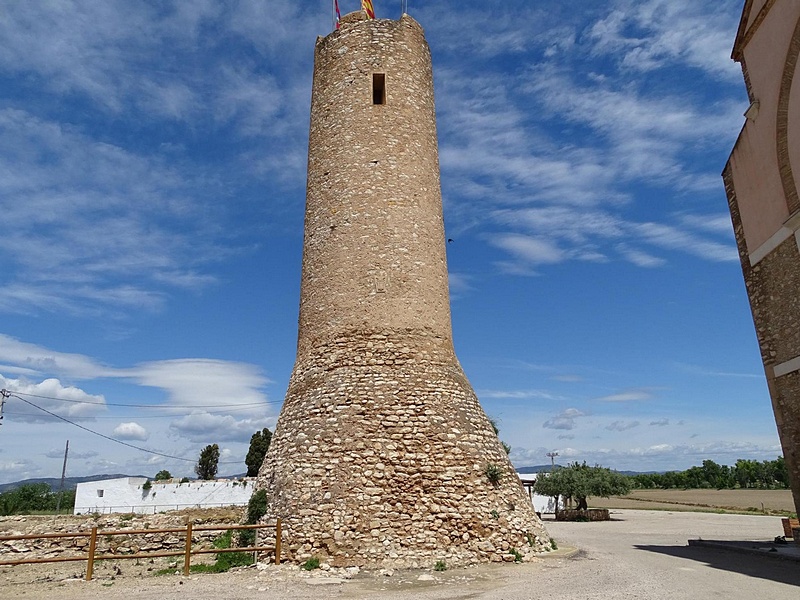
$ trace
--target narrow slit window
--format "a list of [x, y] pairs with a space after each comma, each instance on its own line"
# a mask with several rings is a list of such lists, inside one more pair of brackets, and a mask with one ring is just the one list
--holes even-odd
[[373, 73], [372, 89], [373, 95], [373, 105], [384, 105], [386, 102], [385, 73]]

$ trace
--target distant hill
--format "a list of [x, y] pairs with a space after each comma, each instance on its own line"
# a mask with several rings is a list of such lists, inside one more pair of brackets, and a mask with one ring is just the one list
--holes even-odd
[[[45, 483], [50, 486], [52, 491], [58, 491], [60, 486], [61, 478], [33, 478], [4, 484], [0, 484], [0, 493], [12, 490], [21, 486], [25, 485]], [[141, 475], [109, 474], [97, 475], [79, 477], [65, 477], [64, 482], [64, 490], [70, 490], [75, 489], [78, 483], [128, 477], [145, 477]]]
[[[517, 472], [523, 474], [534, 474], [542, 472], [550, 472], [552, 468], [551, 465], [539, 465], [535, 466], [531, 466], [515, 468]], [[555, 469], [561, 468], [561, 465], [555, 465]]]

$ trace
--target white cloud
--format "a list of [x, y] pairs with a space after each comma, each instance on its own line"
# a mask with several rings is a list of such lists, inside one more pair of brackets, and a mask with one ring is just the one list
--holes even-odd
[[586, 36], [593, 44], [593, 53], [621, 62], [622, 66], [639, 71], [649, 71], [679, 62], [702, 70], [713, 77], [724, 80], [738, 80], [740, 74], [730, 59], [731, 35], [741, 11], [741, 3], [734, 0], [724, 0], [713, 5], [701, 5], [691, 0], [620, 0], [615, 3], [616, 9], [592, 25]]
[[666, 426], [670, 424], [670, 420], [667, 418], [660, 418], [649, 423], [650, 426], [657, 426], [661, 427]]
[[620, 244], [616, 246], [617, 251], [627, 260], [637, 266], [647, 268], [659, 267], [664, 265], [668, 262], [662, 258], [653, 256], [643, 251], [632, 248], [626, 244]]
[[633, 229], [644, 241], [661, 247], [683, 251], [708, 260], [722, 262], [738, 262], [739, 257], [735, 246], [731, 243], [725, 244], [700, 238], [693, 233], [665, 224], [649, 222], [632, 225]]
[[569, 408], [561, 413], [543, 423], [543, 428], [562, 430], [570, 430], [576, 428], [576, 420], [580, 417], [584, 416], [586, 414], [574, 408]]
[[478, 394], [480, 398], [493, 399], [533, 399], [554, 400], [559, 398], [549, 392], [542, 390], [530, 389], [532, 390], [480, 390]]
[[262, 413], [267, 409], [266, 398], [261, 390], [270, 382], [255, 365], [208, 359], [177, 359], [145, 363], [120, 372], [126, 377], [134, 379], [141, 385], [160, 388], [168, 391], [170, 407], [190, 406], [194, 407], [203, 406], [218, 408], [233, 406], [251, 405], [247, 412]]
[[81, 420], [90, 419], [105, 412], [107, 407], [103, 396], [90, 394], [79, 388], [72, 386], [64, 386], [59, 379], [51, 378], [35, 383], [20, 379], [10, 379], [0, 375], [0, 386], [13, 394], [6, 401], [6, 409], [7, 418], [19, 422], [33, 423], [52, 422], [57, 419], [53, 415], [72, 420]]
[[630, 389], [614, 394], [595, 398], [595, 400], [605, 402], [625, 402], [651, 400], [653, 397], [652, 391], [648, 389]]
[[0, 472], [5, 480], [9, 480], [26, 479], [34, 477], [41, 473], [41, 468], [30, 460], [26, 459], [19, 459], [8, 461], [0, 461]]
[[637, 421], [622, 421], [618, 420], [613, 422], [606, 426], [606, 429], [610, 431], [616, 431], [621, 432], [629, 430], [639, 426], [641, 422]]
[[547, 240], [543, 240], [519, 234], [505, 234], [496, 236], [491, 239], [491, 243], [496, 246], [504, 249], [526, 262], [534, 265], [539, 264], [558, 263], [566, 259], [566, 254], [554, 244]]
[[[82, 451], [77, 451], [73, 450], [68, 453], [68, 459], [86, 459], [95, 457], [100, 454], [94, 450]], [[61, 449], [56, 448], [45, 453], [46, 458], [63, 459], [65, 451], [62, 447]]]
[[187, 438], [193, 442], [202, 443], [214, 443], [227, 441], [245, 443], [249, 441], [254, 432], [262, 429], [273, 423], [273, 419], [265, 418], [253, 418], [237, 419], [230, 415], [213, 415], [206, 412], [196, 412], [190, 415], [175, 420], [170, 423], [170, 429], [176, 433]]
[[9, 336], [0, 333], [0, 360], [6, 361], [12, 365], [26, 369], [28, 374], [45, 375], [61, 375], [79, 379], [89, 379], [113, 374], [114, 370], [104, 366], [84, 355], [54, 351], [26, 342], [21, 341]]
[[146, 441], [150, 436], [147, 430], [136, 422], [124, 422], [115, 427], [112, 434], [115, 437], [122, 440], [135, 440]]

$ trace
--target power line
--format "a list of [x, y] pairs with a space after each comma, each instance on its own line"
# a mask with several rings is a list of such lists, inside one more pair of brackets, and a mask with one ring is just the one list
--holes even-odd
[[[77, 427], [87, 432], [111, 441], [143, 452], [168, 458], [188, 462], [195, 462], [194, 460], [175, 456], [147, 449], [122, 441], [90, 429], [54, 413], [37, 405], [30, 401], [15, 394], [10, 393], [2, 389], [3, 397], [14, 397], [26, 403], [35, 408], [67, 423]], [[226, 462], [221, 462], [218, 464], [239, 464], [239, 461], [228, 461]]]
[[[236, 412], [247, 411], [252, 409], [245, 407], [241, 407], [222, 411], [204, 411], [201, 413], [196, 412], [186, 413], [173, 413], [167, 414], [145, 415], [140, 414], [130, 415], [130, 418], [135, 418], [136, 420], [147, 419], [167, 419], [191, 416], [199, 414], [214, 415], [224, 415]], [[86, 418], [96, 420], [119, 420], [123, 418], [127, 418], [127, 416], [109, 416], [87, 415]], [[17, 416], [34, 416], [38, 413], [24, 413], [6, 409], [3, 414]], [[173, 410], [179, 407], [168, 409]], [[167, 410], [166, 406], [163, 410]]]
[[[15, 394], [20, 394], [31, 397], [71, 403], [85, 404], [107, 406], [112, 406], [138, 408], [149, 408], [160, 409], [175, 408], [162, 405], [144, 404], [129, 404], [119, 403], [97, 402], [59, 398], [22, 392], [16, 391]], [[260, 402], [233, 404], [219, 404], [213, 405], [209, 404], [201, 405], [180, 405], [179, 408], [214, 408], [237, 407], [260, 406], [264, 404], [278, 404], [283, 401], [265, 401]]]

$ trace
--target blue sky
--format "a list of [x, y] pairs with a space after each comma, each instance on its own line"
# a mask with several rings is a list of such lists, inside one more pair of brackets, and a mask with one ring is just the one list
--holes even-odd
[[[295, 357], [308, 129], [314, 40], [332, 30], [330, 1], [61, 1], [5, 3], [0, 11], [0, 206], [3, 226], [0, 247], [0, 386], [87, 429], [173, 458], [137, 451], [66, 423], [13, 397], [7, 403], [0, 433], [0, 482], [60, 474], [64, 445], [70, 439], [69, 475], [115, 472], [151, 475], [163, 468], [187, 476], [205, 444], [221, 444], [221, 474], [240, 473], [251, 434], [275, 423]], [[558, 451], [560, 462], [583, 460], [619, 469], [685, 469], [707, 458], [731, 465], [737, 458], [774, 459], [780, 451], [719, 173], [742, 124], [747, 101], [739, 67], [729, 57], [743, 1], [644, 0], [479, 2], [470, 0], [409, 1], [409, 13], [424, 26], [433, 55], [445, 217], [456, 352], [487, 413], [497, 420], [517, 466], [547, 463], [546, 451]], [[399, 18], [400, 2], [375, 0], [378, 18]], [[358, 8], [356, 0], [340, 0], [343, 13]]]

